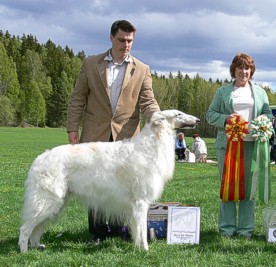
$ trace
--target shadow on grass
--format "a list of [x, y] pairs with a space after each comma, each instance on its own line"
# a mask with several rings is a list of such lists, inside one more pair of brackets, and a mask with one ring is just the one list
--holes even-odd
[[[57, 252], [61, 252], [71, 250], [81, 250], [85, 253], [89, 253], [94, 252], [99, 250], [112, 248], [114, 246], [120, 246], [125, 247], [121, 244], [130, 244], [133, 242], [128, 237], [125, 241], [119, 236], [108, 238], [103, 242], [99, 245], [95, 245], [92, 240], [92, 236], [86, 231], [79, 230], [81, 231], [70, 232], [72, 231], [65, 231], [61, 233], [46, 231], [43, 235], [41, 241], [46, 247], [45, 251]], [[18, 238], [11, 238], [4, 240], [0, 240], [0, 255], [8, 255], [13, 254], [16, 252], [20, 253], [20, 249], [18, 243]], [[43, 251], [41, 248], [37, 250]], [[31, 251], [31, 248], [28, 249]]]
[[123, 246], [122, 244], [128, 243], [133, 241], [128, 239], [124, 240], [119, 236], [114, 237], [110, 237], [105, 240], [98, 245], [94, 243], [91, 235], [87, 231], [71, 232], [67, 231], [62, 233], [59, 237], [53, 233], [49, 233], [44, 236], [43, 240], [47, 248], [48, 243], [48, 249], [54, 252], [56, 251], [60, 252], [70, 250], [80, 250], [84, 253], [88, 253], [89, 254], [101, 250], [106, 249], [108, 250], [115, 246]]
[[203, 252], [214, 252], [238, 254], [242, 255], [246, 253], [251, 252], [257, 249], [261, 250], [263, 252], [271, 252], [272, 250], [276, 252], [276, 246], [272, 243], [268, 243], [264, 235], [258, 235], [253, 233], [252, 237], [249, 241], [244, 238], [239, 236], [229, 237], [224, 237], [216, 231], [208, 231], [201, 233], [199, 250]]
[[15, 251], [19, 252], [18, 239], [19, 238], [9, 238], [11, 239], [1, 240], [0, 243], [0, 255], [5, 255], [10, 254], [10, 253]]
[[[93, 245], [91, 235], [86, 231], [76, 231], [74, 232], [66, 231], [62, 233], [46, 232], [42, 238], [42, 242], [47, 246], [45, 251], [54, 252], [61, 252], [78, 250], [86, 254], [94, 253], [98, 251], [110, 251], [118, 248], [122, 251], [129, 251], [135, 248], [131, 239], [124, 240], [120, 237], [113, 237], [106, 240], [99, 245]], [[229, 238], [223, 237], [215, 231], [200, 232], [200, 244], [197, 246], [184, 245], [183, 249], [188, 250], [186, 249], [196, 250], [200, 253], [228, 253], [240, 255], [244, 254], [253, 250], [259, 249], [263, 252], [269, 252], [273, 251], [276, 252], [276, 246], [272, 243], [267, 243], [264, 236], [254, 235], [251, 240], [247, 240], [237, 237]], [[0, 242], [0, 255], [10, 255], [15, 253], [19, 253], [18, 238], [9, 238], [11, 239], [4, 240]], [[163, 242], [161, 246], [166, 245], [166, 240], [163, 238], [157, 240], [156, 246], [159, 242]], [[148, 245], [152, 245], [150, 241]]]

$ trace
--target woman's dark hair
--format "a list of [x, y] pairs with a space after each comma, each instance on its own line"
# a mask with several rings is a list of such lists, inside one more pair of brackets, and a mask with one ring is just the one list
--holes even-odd
[[253, 58], [247, 54], [239, 53], [233, 58], [232, 63], [230, 66], [230, 73], [232, 78], [235, 78], [235, 72], [236, 68], [243, 67], [247, 67], [251, 69], [250, 78], [250, 79], [252, 78], [255, 71], [256, 70]]
[[125, 20], [118, 20], [114, 22], [111, 27], [111, 31], [110, 33], [114, 38], [116, 34], [119, 30], [120, 29], [122, 31], [130, 33], [133, 32], [135, 33], [136, 32], [136, 28], [129, 22]]

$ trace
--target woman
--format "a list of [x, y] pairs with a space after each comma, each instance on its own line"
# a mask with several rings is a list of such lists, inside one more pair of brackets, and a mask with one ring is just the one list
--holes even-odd
[[[253, 76], [255, 71], [255, 66], [253, 58], [246, 54], [239, 53], [234, 58], [230, 67], [230, 76], [234, 79], [233, 83], [227, 84], [218, 89], [208, 110], [206, 116], [208, 123], [218, 128], [217, 138], [215, 144], [215, 148], [217, 152], [221, 180], [223, 176], [224, 161], [228, 139], [225, 132], [226, 121], [239, 115], [245, 120], [249, 122], [249, 131], [250, 133], [250, 122], [262, 114], [264, 114], [271, 119], [272, 115], [269, 105], [268, 98], [265, 91], [259, 86], [251, 82]], [[219, 225], [219, 231], [222, 235], [229, 236], [238, 235], [250, 240], [254, 228], [255, 220], [254, 210], [255, 204], [255, 199], [249, 200], [246, 196], [245, 199], [238, 202], [231, 201], [225, 202], [220, 200]], [[251, 163], [254, 149], [254, 142], [250, 134], [248, 134], [243, 138], [244, 148], [244, 176], [245, 192], [249, 183]], [[237, 215], [237, 205], [239, 206]]]
[[185, 157], [186, 143], [184, 137], [184, 133], [180, 132], [181, 133], [178, 133], [175, 144], [175, 150], [178, 157], [178, 162], [184, 162]]

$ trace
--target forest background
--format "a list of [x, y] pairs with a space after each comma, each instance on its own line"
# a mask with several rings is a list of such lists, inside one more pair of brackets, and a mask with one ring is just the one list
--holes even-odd
[[[66, 126], [66, 118], [68, 102], [75, 84], [77, 76], [83, 61], [86, 56], [83, 50], [76, 54], [67, 46], [63, 48], [49, 40], [44, 44], [39, 43], [34, 35], [12, 36], [8, 31], [4, 33], [0, 30], [0, 126], [23, 126], [50, 127], [57, 128]], [[167, 77], [156, 73], [152, 73], [154, 94], [160, 106], [161, 110], [168, 109], [177, 109], [200, 118], [201, 122], [197, 129], [203, 137], [214, 137], [216, 133], [216, 129], [208, 124], [205, 119], [205, 114], [211, 102], [216, 91], [222, 84], [232, 82], [227, 80], [205, 80], [198, 74], [194, 77], [190, 77], [179, 70], [176, 75], [171, 74]], [[276, 105], [276, 93], [272, 91], [270, 87], [260, 85], [265, 89], [269, 97], [270, 105]]]

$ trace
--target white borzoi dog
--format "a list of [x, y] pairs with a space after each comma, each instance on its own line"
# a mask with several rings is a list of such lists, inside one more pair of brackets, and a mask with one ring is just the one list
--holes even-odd
[[130, 229], [133, 241], [137, 247], [148, 250], [147, 235], [147, 214], [149, 205], [159, 199], [163, 191], [165, 183], [172, 178], [175, 165], [175, 153], [174, 149], [175, 135], [175, 128], [192, 128], [198, 123], [199, 119], [176, 110], [167, 110], [154, 113], [149, 121], [138, 135], [131, 140], [114, 142], [95, 142], [70, 145], [61, 145], [43, 153], [36, 158], [29, 171], [26, 185], [25, 200], [23, 210], [23, 224], [20, 230], [19, 244], [21, 252], [28, 251], [28, 241], [30, 240], [31, 247], [44, 247], [40, 242], [41, 237], [47, 224], [60, 214], [67, 204], [70, 197], [74, 196], [88, 207], [99, 212], [108, 220], [118, 220], [126, 222]]

